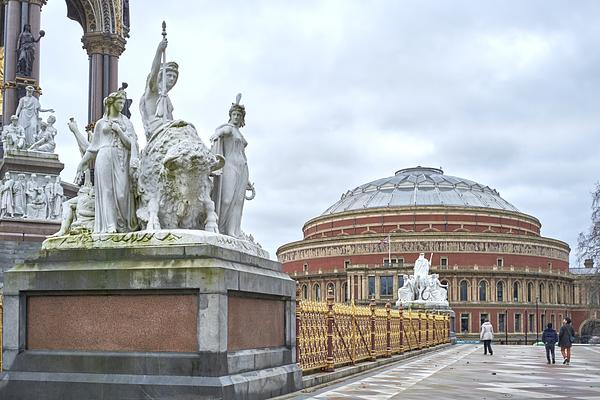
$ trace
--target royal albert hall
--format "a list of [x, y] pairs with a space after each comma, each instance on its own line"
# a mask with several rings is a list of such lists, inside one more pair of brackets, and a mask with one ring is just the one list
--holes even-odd
[[481, 321], [488, 318], [494, 326], [497, 339], [513, 342], [533, 341], [549, 321], [557, 328], [564, 316], [571, 316], [576, 332], [591, 319], [584, 291], [575, 275], [569, 272], [569, 246], [562, 241], [540, 236], [541, 223], [536, 217], [523, 213], [488, 186], [470, 180], [446, 175], [438, 168], [417, 167], [398, 170], [394, 176], [375, 180], [348, 191], [322, 214], [304, 223], [302, 240], [283, 245], [276, 252], [287, 273], [298, 282], [301, 298], [312, 300], [324, 300], [328, 291], [332, 290], [337, 302], [365, 303], [374, 298], [379, 303], [396, 302], [398, 289], [403, 283], [403, 274], [412, 275], [414, 262], [422, 251], [431, 262], [430, 272], [439, 274], [441, 283], [448, 285], [448, 300], [455, 313], [454, 328], [459, 338], [478, 337]]

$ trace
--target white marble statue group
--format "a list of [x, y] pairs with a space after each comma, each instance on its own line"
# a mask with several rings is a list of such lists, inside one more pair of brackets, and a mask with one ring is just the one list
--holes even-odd
[[2, 133], [2, 138], [5, 155], [9, 155], [11, 151], [34, 151], [46, 153], [54, 153], [56, 145], [55, 138], [57, 131], [54, 125], [56, 118], [51, 114], [47, 119], [47, 121], [43, 121], [40, 116], [40, 112], [54, 112], [54, 109], [42, 109], [39, 100], [33, 95], [34, 91], [34, 86], [26, 86], [26, 95], [20, 99], [17, 107], [16, 114], [11, 116], [11, 123], [4, 127]]
[[[152, 231], [163, 229], [199, 229], [243, 239], [249, 239], [240, 229], [244, 201], [254, 198], [254, 187], [249, 181], [248, 167], [245, 152], [246, 142], [240, 130], [244, 126], [246, 113], [239, 94], [229, 111], [229, 121], [217, 128], [211, 139], [211, 148], [205, 146], [193, 125], [187, 121], [174, 119], [173, 106], [168, 94], [177, 82], [179, 71], [178, 63], [164, 61], [168, 41], [164, 37], [158, 46], [139, 106], [146, 138], [146, 146], [140, 150], [133, 125], [122, 112], [127, 97], [123, 91], [114, 92], [104, 99], [104, 116], [96, 122], [90, 141], [80, 133], [73, 119], [68, 126], [75, 135], [83, 156], [78, 167], [79, 178], [85, 176], [85, 183], [75, 198], [65, 202], [62, 227], [57, 236], [89, 230], [94, 233], [121, 233], [141, 230]], [[93, 187], [90, 178], [93, 174]]]
[[27, 180], [25, 174], [18, 174], [16, 180], [12, 178], [10, 173], [7, 172], [0, 188], [0, 217], [19, 217], [32, 219], [55, 220], [61, 217], [64, 197], [64, 191], [59, 177], [54, 178], [48, 175], [41, 182], [34, 173]]
[[398, 289], [398, 297], [397, 306], [409, 306], [414, 303], [427, 304], [438, 306], [448, 306], [447, 293], [447, 286], [440, 283], [438, 274], [429, 274], [429, 269], [432, 261], [425, 259], [424, 253], [420, 253], [419, 258], [415, 261], [414, 270], [414, 275], [403, 275], [404, 283], [402, 287]]

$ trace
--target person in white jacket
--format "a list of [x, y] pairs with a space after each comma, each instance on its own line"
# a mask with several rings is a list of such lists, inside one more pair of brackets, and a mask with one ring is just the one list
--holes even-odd
[[491, 347], [491, 343], [493, 339], [493, 327], [487, 318], [482, 325], [480, 335], [480, 339], [484, 344], [484, 355], [487, 355], [488, 351], [490, 355], [494, 355]]

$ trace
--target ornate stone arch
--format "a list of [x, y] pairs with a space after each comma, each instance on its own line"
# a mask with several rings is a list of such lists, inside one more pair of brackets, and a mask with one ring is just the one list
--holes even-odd
[[587, 342], [591, 339], [595, 337], [600, 338], [600, 319], [589, 318], [582, 322], [578, 330], [581, 337], [583, 341]]

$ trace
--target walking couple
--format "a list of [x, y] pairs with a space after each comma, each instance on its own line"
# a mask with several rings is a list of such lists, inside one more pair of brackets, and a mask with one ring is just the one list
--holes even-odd
[[571, 353], [571, 348], [575, 338], [575, 333], [571, 323], [571, 318], [567, 317], [563, 320], [563, 324], [560, 329], [559, 334], [554, 330], [551, 323], [548, 324], [542, 335], [542, 342], [545, 344], [547, 363], [555, 364], [555, 353], [554, 349], [557, 341], [561, 349], [561, 353], [564, 359], [563, 364], [570, 365]]

